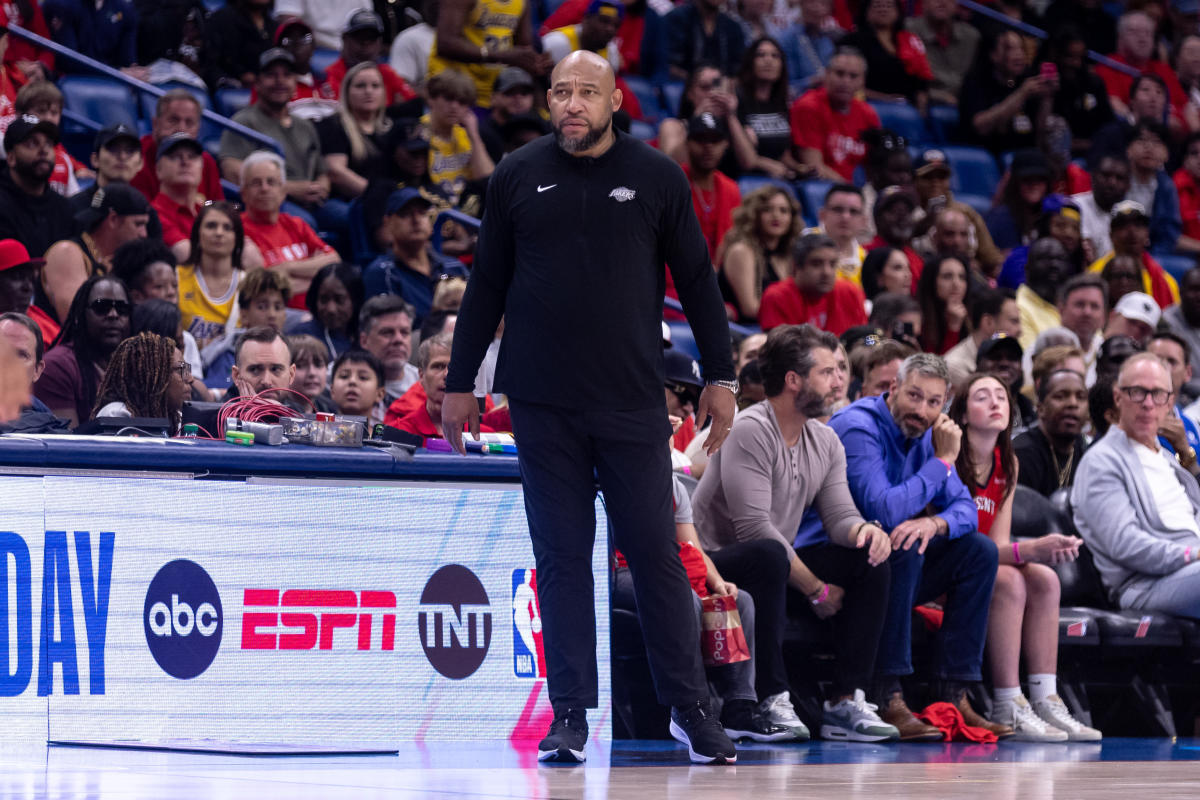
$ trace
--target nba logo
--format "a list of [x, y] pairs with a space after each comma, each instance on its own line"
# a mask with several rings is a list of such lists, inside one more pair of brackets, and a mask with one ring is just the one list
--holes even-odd
[[517, 569], [512, 572], [512, 591], [514, 674], [519, 678], [537, 679], [546, 677], [540, 607], [537, 592], [536, 569]]

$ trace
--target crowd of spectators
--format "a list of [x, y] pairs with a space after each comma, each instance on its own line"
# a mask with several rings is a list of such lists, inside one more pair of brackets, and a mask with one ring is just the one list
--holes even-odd
[[[1131, 3], [1118, 17], [1090, 0], [997, 4], [1001, 16], [1047, 30], [1045, 41], [949, 1], [858, 0], [775, 2], [565, 0], [543, 21], [527, 2], [424, 0], [401, 14], [367, 0], [233, 0], [209, 14], [200, 2], [29, 0], [1, 6], [6, 19], [140, 79], [175, 86], [158, 100], [148, 131], [110, 124], [79, 154], [64, 149], [57, 77], [80, 69], [1, 30], [0, 331], [33, 386], [33, 400], [3, 430], [67, 432], [100, 417], [161, 417], [176, 435], [186, 400], [220, 401], [267, 391], [425, 439], [438, 437], [455, 321], [473, 263], [474, 229], [463, 221], [433, 221], [444, 210], [482, 218], [495, 164], [550, 129], [544, 96], [551, 68], [573, 50], [594, 50], [611, 64], [624, 95], [614, 124], [637, 133], [681, 167], [735, 335], [740, 411], [725, 448], [709, 459], [697, 448], [702, 369], [667, 339], [665, 402], [679, 429], [671, 439], [675, 466], [700, 480], [692, 497], [676, 485], [676, 536], [702, 556], [696, 594], [735, 594], [756, 640], [756, 669], [711, 676], [725, 690], [727, 728], [767, 742], [809, 736], [790, 699], [781, 638], [789, 614], [834, 620], [838, 677], [825, 703], [820, 734], [833, 739], [929, 741], [943, 735], [907, 707], [913, 605], [944, 599], [931, 694], [992, 735], [1046, 742], [1100, 738], [1072, 716], [1055, 691], [1059, 583], [1052, 566], [1078, 557], [1081, 540], [1053, 531], [1019, 542], [1011, 531], [1014, 488], [1072, 495], [1075, 521], [1113, 604], [1200, 618], [1200, 380], [1200, 267], [1180, 268], [1200, 252], [1200, 22], [1180, 4]], [[929, 124], [949, 107], [958, 113], [948, 141], [986, 149], [1002, 176], [987, 196], [954, 196], [955, 159], [880, 125], [889, 104], [912, 106]], [[228, 128], [217, 143], [201, 141], [202, 95], [231, 88], [251, 91], [232, 121], [275, 140], [279, 152]], [[476, 383], [486, 431], [512, 431], [503, 399], [491, 386], [505, 326], [501, 323]], [[994, 700], [987, 719], [966, 694], [987, 660]], [[634, 82], [679, 99], [661, 121]], [[799, 197], [821, 196], [807, 226]]]

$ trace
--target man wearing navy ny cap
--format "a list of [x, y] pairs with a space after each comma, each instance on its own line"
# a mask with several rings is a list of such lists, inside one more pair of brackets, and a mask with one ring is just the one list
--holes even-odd
[[517, 67], [506, 67], [500, 73], [495, 82], [491, 98], [491, 108], [487, 117], [480, 121], [479, 133], [493, 162], [498, 163], [506, 152], [503, 132], [505, 125], [513, 119], [532, 112], [535, 88], [532, 76], [524, 70]]
[[434, 290], [439, 282], [446, 277], [468, 277], [468, 270], [458, 260], [438, 254], [430, 244], [433, 228], [430, 200], [415, 186], [396, 190], [388, 199], [383, 222], [385, 234], [391, 240], [391, 254], [378, 256], [363, 273], [365, 296], [369, 297], [381, 294], [395, 294], [404, 298], [416, 311], [414, 326], [419, 326], [430, 311]]
[[6, 165], [0, 172], [0, 239], [12, 238], [20, 241], [34, 257], [41, 257], [54, 242], [74, 236], [77, 230], [74, 213], [69, 201], [49, 188], [49, 180], [54, 167], [54, 149], [60, 138], [58, 127], [33, 115], [22, 115], [11, 122], [4, 134]]
[[588, 733], [586, 710], [598, 703], [594, 593], [595, 489], [598, 476], [615, 542], [629, 563], [658, 699], [671, 708], [671, 733], [688, 744], [693, 761], [732, 764], [737, 752], [710, 709], [689, 585], [673, 537], [671, 476], [661, 334], [666, 262], [695, 335], [706, 383], [698, 404], [698, 418], [714, 417], [706, 449], [714, 453], [731, 429], [736, 391], [726, 317], [707, 249], [692, 210], [687, 183], [674, 162], [611, 125], [622, 100], [611, 65], [597, 54], [579, 50], [567, 56], [553, 71], [548, 99], [555, 136], [536, 140], [502, 161], [491, 179], [473, 270], [458, 320], [441, 416], [445, 439], [461, 453], [463, 425], [479, 431], [479, 407], [473, 392], [476, 374], [503, 315], [506, 322], [496, 372], [495, 389], [508, 395], [537, 570], [553, 723], [539, 746], [540, 760], [582, 762]]

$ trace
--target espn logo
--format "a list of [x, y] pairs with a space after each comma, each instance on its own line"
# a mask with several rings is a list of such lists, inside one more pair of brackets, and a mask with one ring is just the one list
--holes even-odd
[[[244, 589], [241, 648], [245, 650], [333, 650], [336, 629], [357, 629], [357, 650], [372, 650], [373, 619], [377, 616], [382, 618], [379, 640], [380, 650], [394, 651], [397, 601], [394, 593], [387, 591], [314, 590], [296, 589], [286, 590]], [[253, 608], [280, 609], [268, 611], [249, 611]]]

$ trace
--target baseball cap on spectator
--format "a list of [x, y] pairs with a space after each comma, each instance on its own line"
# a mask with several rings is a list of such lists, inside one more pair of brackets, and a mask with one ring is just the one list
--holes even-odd
[[299, 27], [311, 35], [312, 29], [301, 17], [293, 15], [289, 15], [281, 18], [276, 28], [273, 39], [274, 45], [281, 45], [282, 39], [285, 32], [290, 28]]
[[1113, 205], [1110, 217], [1110, 228], [1115, 228], [1124, 225], [1134, 223], [1149, 225], [1149, 218], [1142, 203], [1131, 200], [1123, 200]]
[[896, 202], [906, 202], [910, 207], [910, 209], [915, 209], [918, 204], [917, 200], [913, 192], [905, 187], [895, 185], [885, 187], [879, 192], [874, 209], [874, 213], [878, 214]]
[[294, 56], [287, 50], [281, 47], [273, 47], [264, 51], [259, 58], [259, 70], [264, 70], [277, 63], [284, 63], [288, 65], [294, 73], [296, 70], [296, 64]]
[[619, 21], [623, 19], [624, 15], [624, 4], [613, 0], [591, 0], [586, 9], [585, 16], [589, 16], [597, 14], [613, 17]]
[[45, 133], [56, 145], [60, 140], [60, 135], [58, 127], [47, 120], [41, 120], [34, 115], [26, 114], [17, 117], [10, 123], [4, 135], [4, 146], [6, 151], [11, 152], [13, 147], [23, 142], [35, 133], [40, 132]]
[[343, 35], [347, 35], [360, 32], [371, 31], [382, 37], [384, 33], [384, 25], [378, 14], [368, 9], [357, 9], [350, 14], [342, 31]]
[[389, 197], [385, 209], [385, 216], [398, 213], [413, 202], [419, 202], [427, 208], [434, 204], [422, 194], [418, 188], [406, 187], [393, 192]]
[[204, 150], [203, 146], [198, 139], [184, 132], [178, 132], [165, 137], [159, 144], [156, 156], [156, 160], [161, 158], [180, 147], [190, 147], [198, 155], [203, 154]]
[[665, 387], [677, 395], [690, 401], [694, 406], [698, 403], [700, 394], [704, 384], [700, 374], [700, 368], [696, 361], [690, 356], [676, 348], [663, 350], [664, 357]]
[[1043, 178], [1047, 180], [1051, 178], [1052, 172], [1049, 162], [1045, 155], [1039, 150], [1031, 148], [1019, 150], [1014, 154], [1010, 169], [1012, 177], [1016, 179], [1031, 178]]
[[[873, 346], [885, 338], [881, 330], [876, 326], [867, 324], [850, 327], [838, 338], [848, 353], [861, 343], [867, 342], [869, 346]], [[866, 341], [874, 337], [875, 341]]]
[[76, 214], [75, 219], [85, 230], [89, 230], [113, 211], [119, 216], [125, 216], [137, 214], [148, 214], [150, 209], [149, 203], [141, 192], [126, 183], [117, 182], [98, 188], [88, 208]]
[[388, 138], [389, 147], [387, 152], [392, 152], [401, 147], [411, 152], [427, 151], [430, 147], [430, 134], [428, 128], [416, 118], [403, 118], [395, 121]]
[[518, 132], [526, 130], [536, 131], [540, 136], [546, 134], [550, 131], [547, 123], [534, 113], [524, 113], [513, 116], [501, 126], [501, 136], [506, 140]]
[[1023, 349], [1016, 338], [1002, 333], [998, 333], [980, 343], [977, 355], [977, 363], [985, 358], [995, 358], [1007, 356], [1011, 360], [1021, 361], [1023, 354]]
[[0, 272], [27, 265], [40, 266], [44, 264], [45, 260], [41, 258], [31, 258], [26, 248], [20, 241], [13, 239], [0, 240]]
[[923, 150], [913, 164], [914, 175], [922, 177], [939, 172], [947, 176], [952, 172], [946, 155], [943, 150], [935, 148]]
[[535, 86], [532, 76], [527, 72], [519, 67], [509, 66], [501, 71], [494, 84], [494, 93], [503, 94], [519, 88], [523, 88], [533, 91]]
[[728, 126], [724, 119], [715, 116], [709, 112], [704, 112], [691, 118], [688, 122], [687, 138], [706, 141], [718, 141], [727, 139], [729, 135]]
[[1068, 216], [1078, 221], [1081, 217], [1079, 205], [1072, 199], [1064, 194], [1053, 193], [1048, 195], [1042, 200], [1042, 213], [1049, 216], [1058, 216], [1063, 215]]
[[108, 147], [116, 141], [124, 139], [140, 147], [140, 138], [136, 130], [131, 126], [125, 123], [118, 123], [104, 128], [97, 133], [94, 140], [92, 153]]
[[1157, 327], [1161, 317], [1161, 310], [1153, 298], [1142, 292], [1131, 292], [1122, 296], [1114, 308], [1114, 312], [1127, 319], [1143, 322], [1151, 328]]

